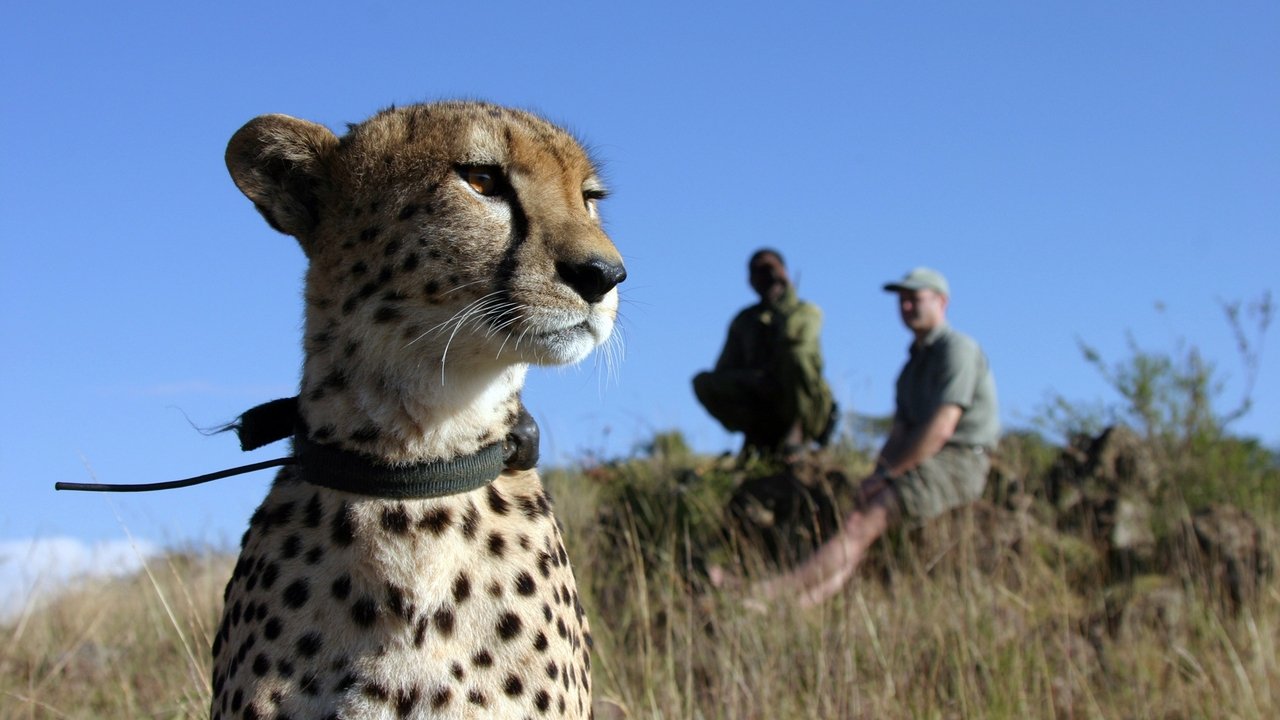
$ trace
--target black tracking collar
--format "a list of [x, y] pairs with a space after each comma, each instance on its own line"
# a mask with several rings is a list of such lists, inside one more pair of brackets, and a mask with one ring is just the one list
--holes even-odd
[[468, 492], [484, 486], [495, 480], [504, 468], [503, 443], [493, 443], [470, 455], [453, 459], [403, 465], [388, 465], [368, 456], [341, 449], [331, 445], [313, 443], [299, 433], [294, 439], [298, 478], [311, 484], [346, 492], [388, 499], [427, 499]]
[[468, 492], [490, 484], [504, 469], [525, 470], [535, 467], [538, 457], [539, 430], [533, 419], [522, 406], [516, 425], [505, 441], [491, 444], [471, 455], [453, 459], [398, 465], [387, 464], [370, 456], [311, 441], [298, 413], [296, 397], [274, 400], [246, 411], [237, 422], [226, 428], [237, 431], [243, 450], [249, 451], [293, 435], [295, 456], [239, 467], [187, 479], [160, 483], [124, 485], [92, 483], [55, 483], [56, 490], [135, 492], [183, 487], [276, 466], [295, 465], [297, 479], [322, 487], [384, 499], [427, 499]]

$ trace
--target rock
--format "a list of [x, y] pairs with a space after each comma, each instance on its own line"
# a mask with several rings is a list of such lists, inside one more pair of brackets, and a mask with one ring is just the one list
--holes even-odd
[[1255, 600], [1264, 582], [1274, 572], [1274, 559], [1262, 529], [1249, 513], [1231, 505], [1219, 504], [1198, 511], [1175, 533], [1164, 554], [1165, 565], [1172, 571], [1186, 570], [1233, 612]]
[[1133, 497], [1121, 497], [1103, 511], [1104, 524], [1108, 527], [1106, 548], [1109, 565], [1113, 572], [1123, 577], [1130, 577], [1152, 567], [1156, 553], [1156, 539], [1151, 524], [1152, 506], [1145, 498]]
[[1029, 558], [1075, 585], [1093, 581], [1099, 574], [1100, 553], [1093, 545], [1041, 523], [1029, 512], [1004, 508], [983, 499], [940, 516], [920, 527], [902, 530], [891, 530], [883, 542], [873, 546], [868, 558], [869, 571], [892, 576], [894, 566], [900, 565], [904, 558], [913, 558], [929, 573], [975, 571], [1007, 587], [1017, 588], [1025, 581]]
[[1080, 717], [1086, 715], [1085, 710], [1089, 703], [1092, 680], [1102, 671], [1102, 665], [1096, 645], [1083, 635], [1073, 631], [1052, 630], [1047, 633], [1044, 643], [1052, 674], [1049, 679], [1051, 695], [1055, 713], [1059, 717]]
[[1099, 499], [1121, 495], [1153, 496], [1161, 486], [1161, 479], [1148, 447], [1133, 431], [1121, 425], [1108, 428], [1095, 438], [1084, 436], [1074, 437], [1050, 470], [1046, 483], [1046, 492], [1049, 500], [1061, 511], [1070, 509], [1080, 501], [1095, 502]]
[[991, 575], [1006, 569], [1013, 569], [1034, 521], [1026, 515], [981, 500], [964, 507], [958, 508], [930, 521], [921, 527], [906, 532], [916, 554], [929, 567], [953, 565], [958, 562], [966, 567], [975, 567], [984, 574]]
[[845, 516], [853, 507], [854, 486], [842, 470], [808, 462], [768, 476], [747, 479], [734, 492], [727, 506], [728, 525], [746, 542], [760, 549], [768, 559], [775, 563], [786, 564], [794, 563], [806, 557], [820, 544], [835, 533]]
[[1107, 556], [1109, 571], [1121, 577], [1127, 577], [1151, 570], [1156, 554], [1156, 542], [1151, 522], [1152, 508], [1150, 500], [1160, 488], [1161, 480], [1148, 447], [1135, 433], [1123, 426], [1113, 426], [1094, 438], [1079, 436], [1074, 438], [1051, 468], [1046, 481], [1047, 500], [1058, 510], [1057, 525], [1064, 530], [1077, 533], [1100, 546]]
[[991, 464], [984, 496], [994, 503], [1015, 509], [1036, 500], [1044, 501], [1046, 495], [1044, 478], [1060, 451], [1035, 432], [1012, 430], [1001, 435], [998, 447], [990, 456]]
[[1108, 588], [1104, 594], [1105, 627], [1110, 635], [1124, 642], [1138, 641], [1156, 634], [1167, 646], [1176, 643], [1184, 637], [1187, 629], [1188, 610], [1186, 593], [1181, 583], [1165, 575], [1144, 575]]
[[1103, 557], [1098, 547], [1094, 544], [1072, 535], [1055, 531], [1052, 527], [1044, 527], [1042, 532], [1032, 536], [1028, 544], [1028, 552], [1033, 554], [1065, 579], [1071, 588], [1084, 588], [1095, 584], [1102, 573]]

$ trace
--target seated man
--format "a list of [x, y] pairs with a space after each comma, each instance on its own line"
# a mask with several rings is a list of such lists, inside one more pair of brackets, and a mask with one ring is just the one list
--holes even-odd
[[730, 324], [727, 339], [714, 369], [694, 376], [693, 387], [698, 400], [727, 430], [745, 433], [743, 455], [753, 452], [794, 456], [811, 440], [825, 446], [834, 429], [837, 412], [830, 390], [822, 375], [823, 363], [819, 342], [822, 317], [818, 306], [798, 299], [779, 251], [761, 248], [749, 259], [749, 282], [761, 301], [741, 311]]
[[914, 336], [908, 360], [897, 380], [894, 424], [873, 472], [860, 483], [859, 507], [847, 516], [839, 533], [819, 548], [811, 558], [788, 574], [755, 585], [753, 594], [764, 599], [795, 597], [802, 607], [815, 605], [834, 595], [849, 580], [871, 545], [893, 524], [905, 518], [919, 522], [978, 499], [984, 490], [989, 463], [988, 453], [995, 448], [1000, 430], [994, 381], [985, 355], [974, 340], [948, 327], [945, 316], [950, 294], [947, 280], [933, 269], [916, 268], [899, 281], [885, 285], [884, 290], [897, 293], [901, 319]]

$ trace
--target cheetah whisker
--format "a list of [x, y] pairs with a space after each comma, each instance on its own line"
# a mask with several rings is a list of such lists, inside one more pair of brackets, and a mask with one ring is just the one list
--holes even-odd
[[518, 354], [521, 341], [523, 340], [530, 330], [527, 326], [520, 334], [516, 339], [515, 350]]
[[[486, 282], [486, 279], [479, 279], [466, 283], [464, 283], [446, 290], [442, 295], [448, 295], [471, 286], [485, 282]], [[489, 297], [498, 293], [496, 292], [489, 294], [483, 297]]]
[[509, 307], [505, 308], [498, 315], [499, 320], [491, 322], [490, 329], [485, 337], [491, 337], [499, 332], [501, 332], [516, 322], [523, 318], [523, 314], [514, 314], [502, 319], [501, 318], [511, 310], [519, 307], [518, 303], [511, 303]]
[[432, 334], [436, 334], [441, 332], [455, 322], [462, 323], [466, 317], [475, 311], [477, 305], [499, 294], [498, 292], [494, 292], [473, 301], [456, 312], [450, 317], [444, 321], [424, 331], [404, 346], [406, 348], [426, 336]]
[[[510, 320], [503, 324], [503, 329], [513, 323], [527, 319], [527, 315], [520, 313], [513, 316]], [[508, 333], [504, 338], [497, 352], [496, 357], [500, 357], [506, 345], [510, 340], [512, 336]], [[518, 350], [519, 341], [517, 339], [516, 349]]]
[[608, 384], [620, 384], [620, 377], [619, 370], [622, 360], [625, 356], [624, 340], [621, 336], [621, 327], [615, 325], [615, 329], [603, 346], [598, 349], [596, 359], [596, 367], [598, 371], [603, 363], [604, 372], [598, 376], [602, 384], [600, 388], [601, 394]]
[[469, 322], [477, 322], [485, 317], [497, 305], [492, 305], [488, 300], [499, 294], [495, 292], [473, 302], [453, 317], [458, 318], [441, 355], [441, 385], [445, 384], [445, 368], [448, 352], [459, 331]]
[[486, 333], [486, 337], [491, 337], [493, 333], [495, 325], [508, 323], [508, 314], [514, 309], [519, 307], [519, 304], [514, 302], [497, 303], [486, 310], [484, 319], [487, 320], [490, 330]]

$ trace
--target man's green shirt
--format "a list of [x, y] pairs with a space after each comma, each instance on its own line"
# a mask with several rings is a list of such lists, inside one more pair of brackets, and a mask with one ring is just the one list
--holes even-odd
[[833, 401], [832, 394], [823, 376], [823, 361], [820, 343], [822, 312], [816, 305], [799, 299], [793, 288], [789, 287], [777, 303], [759, 303], [743, 309], [731, 322], [725, 345], [715, 366], [715, 370], [759, 370], [776, 382], [783, 395], [779, 399], [783, 406], [774, 410], [784, 417], [799, 417], [806, 435], [813, 437], [822, 432], [829, 418]]
[[1000, 430], [995, 383], [985, 354], [973, 339], [943, 324], [931, 331], [922, 342], [912, 344], [909, 359], [897, 380], [895, 421], [903, 423], [909, 431], [929, 421], [943, 404], [956, 404], [963, 412], [949, 443], [996, 448]]

